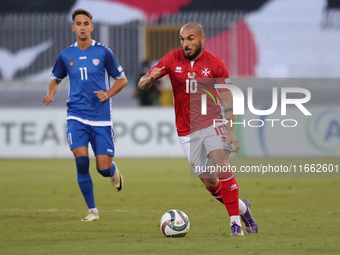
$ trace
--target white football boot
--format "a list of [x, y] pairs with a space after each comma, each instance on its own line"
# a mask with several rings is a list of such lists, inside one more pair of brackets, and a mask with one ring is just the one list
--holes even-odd
[[111, 178], [111, 183], [114, 188], [118, 191], [122, 191], [121, 190], [123, 186], [123, 178], [118, 169], [117, 165], [114, 163], [112, 163], [116, 165], [116, 168], [115, 173]]
[[98, 212], [92, 211], [94, 210], [89, 210], [89, 214], [84, 218], [80, 221], [94, 221], [99, 220], [99, 217]]

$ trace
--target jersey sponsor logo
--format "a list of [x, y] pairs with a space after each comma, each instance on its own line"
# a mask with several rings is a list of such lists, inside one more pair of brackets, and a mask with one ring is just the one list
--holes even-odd
[[182, 67], [178, 66], [177, 65], [175, 72], [178, 73], [182, 73]]
[[80, 59], [79, 60], [87, 59], [87, 56], [82, 56], [78, 58]]
[[107, 152], [113, 152], [113, 150], [111, 149], [107, 149]]
[[195, 78], [196, 74], [195, 72], [188, 72], [188, 78]]
[[231, 80], [232, 79], [228, 78], [226, 80], [225, 78], [225, 83], [230, 84], [231, 84]]
[[96, 67], [99, 63], [101, 61], [98, 59], [93, 59], [93, 63]]
[[204, 72], [202, 69], [202, 74], [204, 74], [204, 77], [208, 77], [208, 73], [209, 75], [211, 71], [210, 72], [209, 68], [204, 68]]
[[72, 67], [74, 66], [74, 61], [72, 60], [69, 61], [69, 66]]
[[123, 70], [121, 66], [119, 66], [118, 69], [119, 72], [122, 72]]

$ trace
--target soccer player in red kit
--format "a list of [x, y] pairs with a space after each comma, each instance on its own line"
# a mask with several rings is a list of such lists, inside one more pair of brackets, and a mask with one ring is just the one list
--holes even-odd
[[[139, 89], [148, 90], [157, 80], [165, 75], [169, 74], [173, 90], [176, 124], [179, 139], [192, 168], [199, 177], [207, 189], [214, 197], [225, 205], [230, 217], [231, 235], [238, 236], [243, 235], [240, 215], [248, 233], [257, 233], [259, 227], [250, 210], [250, 203], [246, 200], [239, 200], [238, 185], [231, 171], [225, 171], [220, 173], [204, 171], [210, 167], [229, 169], [229, 152], [239, 152], [239, 142], [233, 133], [233, 126], [228, 122], [226, 127], [215, 127], [213, 119], [222, 119], [223, 113], [226, 120], [234, 120], [232, 93], [226, 88], [215, 90], [214, 84], [230, 84], [229, 74], [223, 61], [219, 57], [204, 49], [205, 36], [202, 26], [194, 21], [183, 26], [180, 31], [180, 40], [182, 49], [168, 54], [155, 66], [141, 78], [138, 84]], [[202, 98], [205, 98], [206, 107], [203, 111]]]

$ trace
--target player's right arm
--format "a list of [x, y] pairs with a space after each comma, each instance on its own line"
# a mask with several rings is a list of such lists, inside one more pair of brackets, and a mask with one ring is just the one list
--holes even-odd
[[58, 57], [54, 66], [51, 76], [52, 78], [49, 84], [46, 96], [44, 97], [43, 102], [45, 105], [49, 105], [50, 102], [54, 102], [54, 94], [57, 92], [58, 86], [62, 80], [64, 78], [68, 75], [67, 74], [63, 61], [62, 52], [61, 52]]
[[160, 76], [162, 72], [165, 68], [165, 66], [164, 66], [160, 68], [154, 67], [156, 68], [152, 69], [151, 73], [147, 72], [144, 76], [141, 77], [139, 82], [138, 84], [138, 88], [142, 90], [147, 90], [157, 81]]
[[48, 87], [47, 93], [43, 100], [43, 102], [45, 105], [49, 105], [50, 102], [55, 102], [53, 95], [57, 92], [58, 86], [59, 85], [61, 81], [56, 80], [52, 79], [51, 80]]

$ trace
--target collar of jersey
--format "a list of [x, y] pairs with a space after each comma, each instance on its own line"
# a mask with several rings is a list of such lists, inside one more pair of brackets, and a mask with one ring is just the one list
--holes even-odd
[[[96, 41], [92, 39], [92, 41], [91, 45], [94, 46], [96, 42]], [[78, 47], [78, 43], [76, 41], [74, 44], [74, 47]]]

